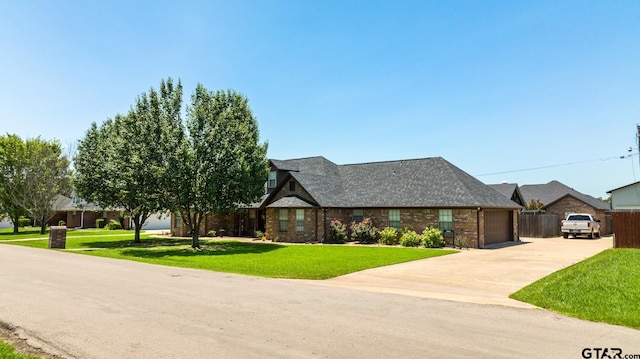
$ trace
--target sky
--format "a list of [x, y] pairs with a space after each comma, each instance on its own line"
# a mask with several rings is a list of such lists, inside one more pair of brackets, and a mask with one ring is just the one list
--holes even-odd
[[91, 126], [128, 111], [139, 95], [169, 77], [182, 80], [186, 105], [198, 82], [210, 90], [232, 89], [245, 95], [259, 124], [261, 140], [268, 143], [268, 157], [278, 159], [323, 156], [338, 164], [434, 157], [442, 157], [487, 184], [498, 183], [541, 184], [556, 180], [593, 197], [606, 197], [608, 191], [640, 180], [640, 166], [636, 127], [640, 122], [640, 1], [426, 1], [239, 0], [219, 1], [124, 1], [0, 0], [0, 132], [59, 141], [71, 150]]

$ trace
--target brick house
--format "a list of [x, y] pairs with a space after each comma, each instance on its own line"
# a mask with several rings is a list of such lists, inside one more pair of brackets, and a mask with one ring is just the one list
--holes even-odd
[[546, 184], [530, 185], [524, 185], [519, 188], [527, 204], [532, 200], [539, 200], [543, 205], [542, 209], [548, 214], [553, 214], [557, 215], [559, 219], [564, 219], [568, 213], [589, 213], [602, 221], [601, 225], [603, 234], [610, 234], [611, 230], [610, 219], [611, 205], [595, 198], [577, 191], [555, 180]]
[[[92, 203], [86, 203], [75, 196], [69, 197], [62, 195], [58, 195], [53, 205], [55, 215], [46, 223], [50, 226], [57, 226], [60, 221], [64, 221], [68, 228], [95, 228], [97, 219], [104, 219], [105, 224], [112, 220], [122, 220], [126, 214], [124, 210], [104, 209], [97, 205]], [[129, 229], [130, 225], [129, 220], [123, 220], [123, 229]]]
[[328, 230], [329, 223], [335, 219], [348, 223], [370, 217], [378, 229], [388, 226], [399, 228], [407, 227], [419, 232], [428, 226], [435, 226], [456, 236], [465, 238], [472, 247], [480, 248], [493, 243], [518, 240], [518, 214], [520, 206], [440, 157], [420, 159], [343, 165], [337, 165], [321, 156], [289, 160], [271, 160], [271, 169], [267, 184], [267, 196], [259, 207], [265, 210], [267, 238], [290, 242], [322, 242]]

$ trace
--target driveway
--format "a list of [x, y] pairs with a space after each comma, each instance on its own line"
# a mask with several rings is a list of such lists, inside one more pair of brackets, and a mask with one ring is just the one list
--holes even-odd
[[554, 272], [590, 257], [604, 250], [612, 247], [612, 237], [589, 240], [556, 238], [522, 238], [522, 242], [500, 245], [491, 249], [462, 250], [461, 253], [366, 270], [324, 281], [312, 283], [379, 292], [392, 293], [465, 302], [531, 308], [531, 305], [508, 298], [510, 294], [531, 283]]

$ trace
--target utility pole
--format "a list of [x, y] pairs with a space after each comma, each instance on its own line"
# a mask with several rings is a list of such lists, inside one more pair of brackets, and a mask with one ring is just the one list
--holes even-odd
[[640, 125], [637, 125], [637, 139], [636, 141], [638, 146], [639, 160], [639, 165], [640, 163]]

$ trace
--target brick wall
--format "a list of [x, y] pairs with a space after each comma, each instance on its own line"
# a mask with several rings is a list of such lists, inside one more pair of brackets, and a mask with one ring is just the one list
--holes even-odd
[[[288, 242], [305, 242], [322, 241], [325, 236], [325, 224], [327, 230], [330, 222], [335, 219], [339, 220], [349, 227], [353, 219], [352, 214], [354, 210], [347, 208], [337, 209], [305, 208], [305, 233], [295, 233], [295, 208], [288, 209], [288, 224], [286, 232], [279, 232], [279, 208], [267, 208], [266, 215], [266, 230], [268, 239], [273, 240], [277, 237], [279, 241]], [[477, 209], [453, 209], [453, 227], [456, 237], [464, 237], [471, 247], [478, 248], [479, 244]], [[420, 233], [428, 226], [437, 226], [438, 220], [438, 209], [422, 208], [400, 208], [401, 227], [406, 227]], [[364, 218], [371, 218], [374, 226], [379, 230], [388, 226], [388, 208], [363, 208]]]

